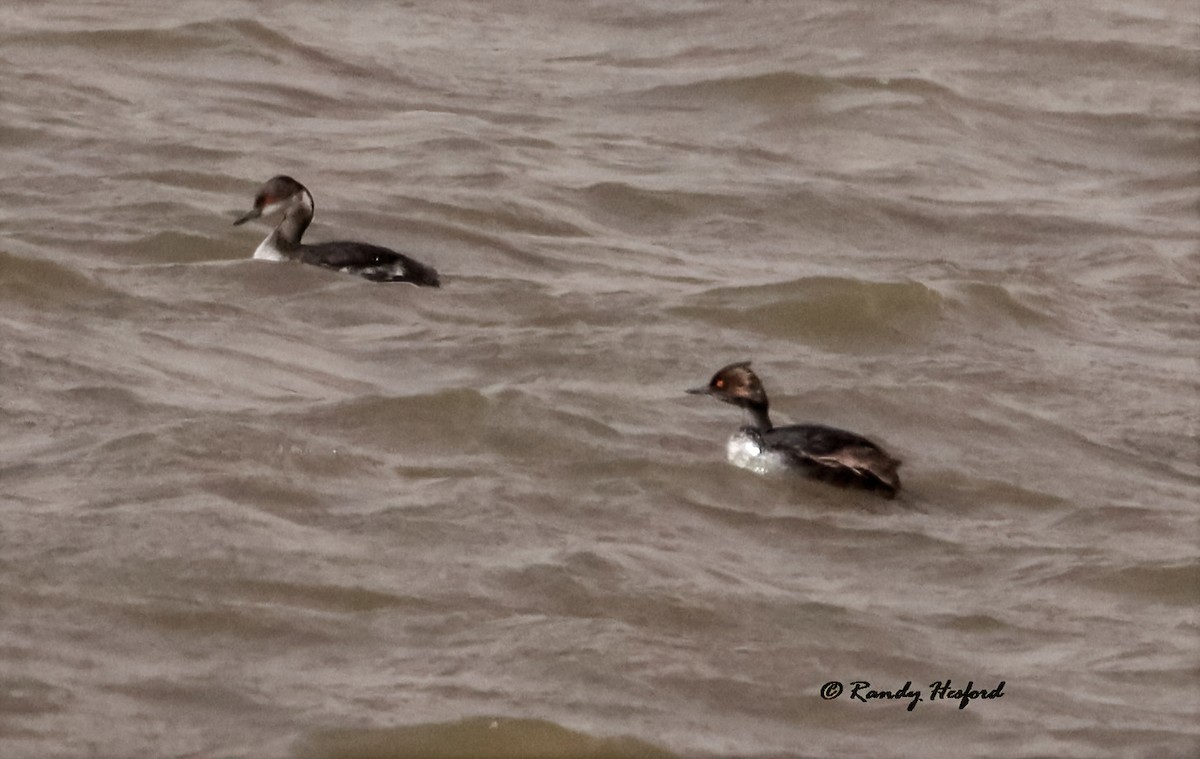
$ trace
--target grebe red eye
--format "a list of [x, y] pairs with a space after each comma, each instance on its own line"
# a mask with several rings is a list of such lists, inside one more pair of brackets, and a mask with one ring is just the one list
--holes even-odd
[[724, 387], [725, 383], [723, 379], [717, 379], [714, 383], [715, 387], [719, 389], [721, 389]]

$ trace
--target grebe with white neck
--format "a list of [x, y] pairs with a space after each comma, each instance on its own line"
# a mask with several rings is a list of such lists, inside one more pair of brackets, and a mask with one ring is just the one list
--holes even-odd
[[440, 282], [436, 270], [405, 255], [384, 247], [359, 242], [339, 241], [305, 245], [301, 240], [315, 213], [315, 205], [311, 194], [305, 186], [289, 176], [279, 175], [267, 181], [256, 194], [253, 208], [233, 223], [239, 225], [256, 218], [283, 214], [279, 224], [256, 249], [252, 258], [277, 261], [290, 260], [356, 274], [374, 282], [405, 282], [421, 286], [440, 287]]

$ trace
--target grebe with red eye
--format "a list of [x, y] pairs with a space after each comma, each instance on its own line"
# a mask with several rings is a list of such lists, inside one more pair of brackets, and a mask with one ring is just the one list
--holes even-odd
[[440, 282], [436, 270], [407, 256], [387, 248], [360, 242], [342, 241], [303, 245], [301, 238], [314, 216], [315, 206], [312, 196], [306, 187], [291, 177], [280, 175], [268, 180], [256, 194], [253, 208], [233, 223], [239, 225], [256, 218], [283, 214], [277, 226], [255, 251], [253, 258], [269, 260], [292, 260], [359, 275], [376, 282], [406, 282], [421, 286], [440, 287]]
[[691, 394], [703, 394], [740, 407], [746, 411], [749, 423], [738, 430], [727, 442], [727, 459], [734, 465], [762, 474], [784, 469], [795, 469], [810, 477], [844, 487], [849, 486], [875, 491], [887, 498], [893, 498], [900, 488], [897, 470], [902, 462], [893, 458], [874, 442], [854, 433], [822, 425], [808, 424], [774, 427], [769, 418], [767, 396], [760, 380], [747, 361], [728, 365], [717, 372], [706, 386], [686, 390]]

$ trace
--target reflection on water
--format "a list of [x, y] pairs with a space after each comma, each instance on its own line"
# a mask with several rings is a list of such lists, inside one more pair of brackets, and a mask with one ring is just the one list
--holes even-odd
[[365, 730], [330, 730], [317, 733], [307, 738], [296, 755], [301, 759], [433, 759], [457, 757], [477, 757], [481, 759], [533, 759], [569, 756], [586, 759], [669, 759], [674, 755], [643, 742], [629, 738], [598, 739], [542, 720], [495, 718], [472, 718], [450, 723], [428, 724], [397, 728]]

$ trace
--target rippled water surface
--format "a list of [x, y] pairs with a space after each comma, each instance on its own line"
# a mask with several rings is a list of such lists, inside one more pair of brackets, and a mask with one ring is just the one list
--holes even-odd
[[[9, 2], [0, 9], [0, 752], [2, 757], [202, 757], [665, 756], [1188, 757], [1200, 754], [1200, 366], [1200, 78], [1200, 12], [1193, 2], [684, 2], [114, 2]], [[748, 358], [764, 377], [777, 421], [821, 421], [875, 437], [903, 460], [904, 493], [894, 502], [788, 477], [762, 478], [725, 464], [723, 440], [739, 422], [736, 409], [682, 393], [725, 363]], [[319, 211], [308, 240], [357, 238], [397, 248], [438, 267], [442, 290], [380, 285], [313, 267], [248, 260], [268, 226], [231, 224], [264, 179], [290, 173], [312, 189]], [[852, 699], [853, 680], [893, 692], [910, 680], [923, 702]], [[932, 699], [932, 682], [1004, 689], [992, 700]], [[828, 681], [846, 685], [839, 699], [820, 698]]]

